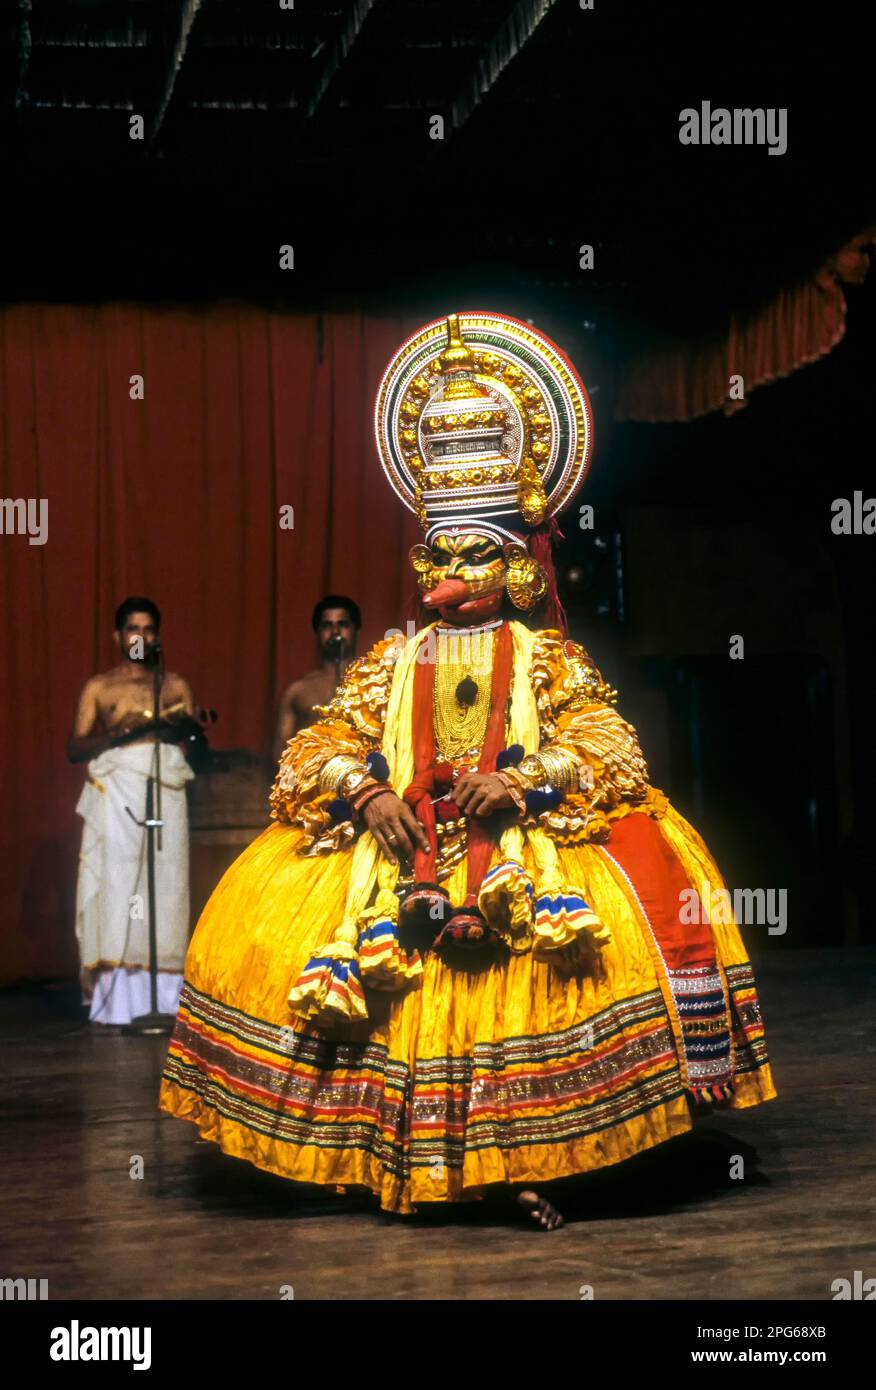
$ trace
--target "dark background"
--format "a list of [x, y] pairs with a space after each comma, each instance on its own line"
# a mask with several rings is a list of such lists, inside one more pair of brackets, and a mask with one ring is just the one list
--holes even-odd
[[[378, 324], [389, 355], [401, 332], [451, 309], [485, 306], [532, 320], [568, 352], [593, 395], [597, 445], [584, 499], [595, 507], [596, 541], [569, 519], [558, 565], [572, 626], [621, 693], [620, 710], [638, 725], [654, 779], [701, 828], [732, 886], [788, 888], [791, 927], [785, 939], [751, 928], [752, 948], [874, 939], [868, 876], [874, 832], [871, 614], [876, 537], [832, 535], [830, 502], [871, 488], [876, 307], [873, 276], [848, 290], [847, 334], [829, 356], [753, 393], [743, 411], [672, 425], [612, 423], [615, 384], [624, 364], [643, 342], [703, 339], [805, 277], [874, 221], [868, 32], [855, 6], [608, 3], [535, 6], [508, 3], [302, 3], [286, 13], [273, 4], [49, 3], [2, 4], [0, 163], [3, 182], [4, 418], [27, 408], [8, 356], [21, 350], [21, 313], [33, 314], [34, 361], [51, 306], [121, 303], [204, 317], [206, 336], [232, 300], [331, 336], [333, 325]], [[161, 540], [174, 500], [163, 478], [143, 582], [174, 615], [172, 658], [211, 703], [217, 668], [228, 665], [217, 586], [236, 621], [263, 624], [272, 655], [237, 692], [216, 729], [218, 743], [269, 746], [271, 704], [281, 686], [313, 660], [304, 613], [325, 585], [356, 586], [345, 561], [295, 569], [294, 629], [254, 591], [231, 600], [215, 577], [229, 562], [201, 528], [196, 624], [183, 615], [194, 596], [162, 582]], [[61, 682], [70, 714], [82, 676], [112, 656], [93, 605], [109, 613], [122, 594], [89, 587], [87, 612], [75, 585], [42, 668], [18, 668], [4, 698], [20, 723], [36, 682]], [[678, 111], [707, 99], [715, 106], [787, 106], [789, 151], [775, 158], [761, 148], [685, 148], [678, 143]], [[72, 960], [71, 883], [33, 918], [16, 878], [3, 904], [13, 946], [8, 974], [53, 974]], [[37, 771], [6, 803], [32, 798], [59, 849], [47, 862], [72, 875], [78, 829], [66, 787]], [[358, 380], [338, 375], [336, 410], [361, 423], [362, 454], [333, 443], [335, 467], [373, 471], [373, 489], [384, 488], [367, 432], [375, 382], [366, 369]], [[401, 536], [363, 538], [368, 566], [393, 572], [367, 616], [370, 637], [399, 622]], [[34, 449], [28, 462], [16, 437], [15, 468], [57, 478], [65, 459]], [[130, 536], [130, 509], [154, 505], [119, 488], [108, 515]], [[64, 564], [91, 559], [98, 531], [81, 524]], [[248, 511], [272, 505], [255, 472], [238, 483]], [[282, 464], [304, 480], [310, 464], [305, 440]], [[15, 563], [54, 565], [51, 543]], [[338, 518], [327, 519], [326, 555], [338, 555]], [[145, 116], [147, 140], [128, 139], [130, 114]], [[295, 246], [295, 271], [278, 270], [278, 246]], [[595, 270], [578, 270], [580, 244], [596, 246]], [[149, 419], [155, 439], [171, 426], [156, 402]], [[745, 661], [728, 660], [731, 635], [745, 638]], [[428, 139], [431, 116], [445, 117], [445, 140]], [[167, 438], [176, 469], [187, 465], [180, 439]], [[3, 589], [13, 625], [21, 590]], [[39, 720], [30, 720], [26, 736], [39, 746]]]

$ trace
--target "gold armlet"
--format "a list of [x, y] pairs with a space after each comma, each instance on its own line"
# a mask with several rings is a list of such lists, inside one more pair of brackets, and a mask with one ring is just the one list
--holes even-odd
[[319, 791], [323, 794], [332, 793], [338, 796], [347, 797], [369, 775], [367, 767], [355, 757], [343, 754], [330, 757], [319, 772]]
[[548, 786], [565, 794], [579, 788], [580, 760], [567, 750], [552, 748], [546, 745], [539, 753], [526, 756], [519, 765], [519, 771], [530, 781], [533, 788], [540, 788]]

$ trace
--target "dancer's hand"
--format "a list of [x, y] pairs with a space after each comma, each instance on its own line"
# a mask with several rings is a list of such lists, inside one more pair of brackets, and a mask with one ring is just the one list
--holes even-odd
[[419, 823], [410, 807], [393, 792], [388, 791], [367, 801], [362, 811], [362, 815], [368, 828], [374, 836], [381, 850], [387, 858], [413, 862], [416, 847], [428, 852], [429, 842], [425, 830]]
[[514, 807], [514, 801], [506, 785], [493, 774], [485, 774], [474, 772], [467, 772], [462, 776], [452, 792], [452, 801], [468, 816], [487, 816], [496, 811]]

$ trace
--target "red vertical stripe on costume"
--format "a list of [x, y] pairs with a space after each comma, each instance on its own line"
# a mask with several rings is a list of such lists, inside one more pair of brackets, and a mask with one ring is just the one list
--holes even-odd
[[[709, 923], [701, 921], [685, 922], [680, 921], [680, 910], [687, 901], [692, 887], [685, 870], [654, 819], [644, 814], [632, 814], [614, 822], [606, 849], [625, 871], [634, 887], [670, 970], [675, 970], [715, 961], [715, 947]], [[705, 915], [701, 909], [690, 915], [701, 917]]]

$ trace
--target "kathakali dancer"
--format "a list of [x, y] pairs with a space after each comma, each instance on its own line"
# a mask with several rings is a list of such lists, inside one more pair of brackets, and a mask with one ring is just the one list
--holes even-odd
[[650, 783], [635, 729], [614, 710], [615, 697], [585, 649], [564, 636], [550, 556], [555, 514], [572, 501], [585, 475], [593, 443], [589, 399], [573, 367], [550, 340], [523, 322], [494, 313], [461, 313], [428, 324], [400, 347], [380, 383], [375, 420], [379, 454], [392, 487], [420, 521], [426, 540], [410, 552], [428, 622], [408, 640], [391, 635], [354, 662], [320, 720], [288, 741], [271, 794], [273, 823], [226, 872], [203, 913], [188, 951], [183, 992], [162, 1082], [160, 1104], [231, 1154], [295, 1181], [376, 1194], [384, 1210], [410, 1214], [421, 1203], [466, 1201], [504, 1189], [545, 1229], [562, 1220], [538, 1185], [614, 1164], [690, 1129], [697, 1110], [750, 1107], [775, 1096], [751, 964], [734, 922], [686, 922], [690, 890], [723, 882], [700, 836]]

